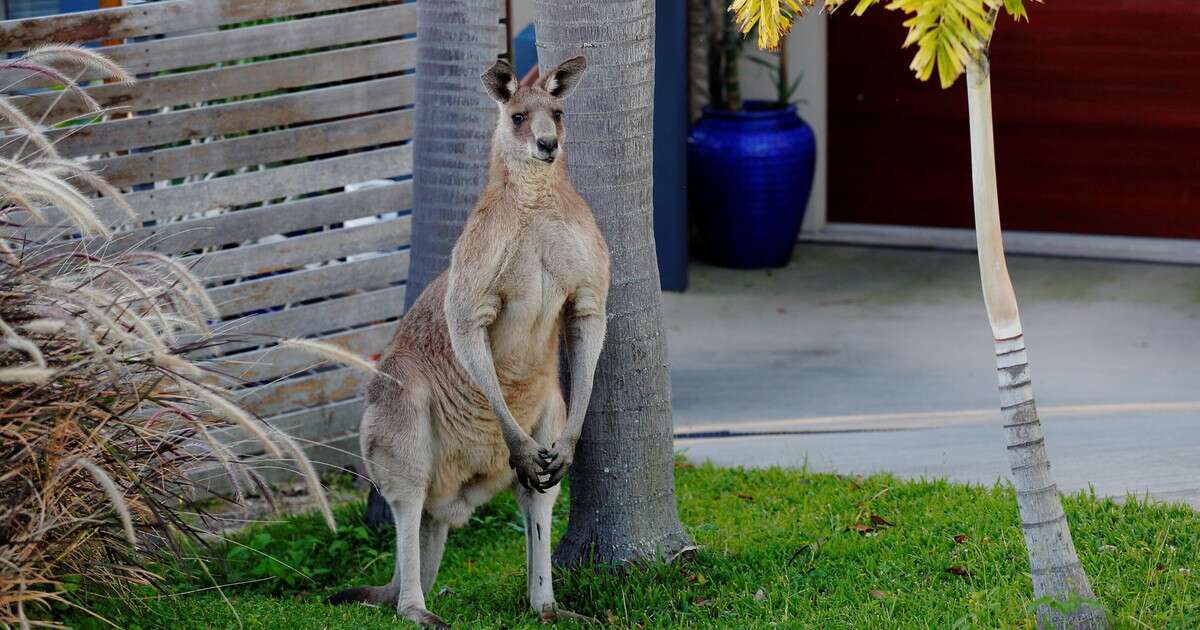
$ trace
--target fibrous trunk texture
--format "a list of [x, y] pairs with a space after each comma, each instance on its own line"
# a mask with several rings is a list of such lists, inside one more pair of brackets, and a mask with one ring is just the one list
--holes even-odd
[[990, 79], [985, 63], [969, 65], [967, 76], [975, 214], [982, 287], [995, 341], [1002, 414], [1007, 436], [1009, 456], [1036, 599], [1044, 597], [1069, 604], [1062, 611], [1044, 604], [1038, 608], [1038, 627], [1093, 629], [1109, 628], [1106, 616], [1098, 605], [1074, 546], [1057, 487], [1052, 478], [1040, 421], [1036, 410], [1025, 347], [1015, 295], [1006, 266], [1000, 227], [992, 126]]
[[425, 286], [447, 268], [452, 248], [487, 179], [491, 140], [497, 117], [496, 105], [481, 87], [480, 76], [505, 49], [502, 0], [432, 0], [418, 2], [416, 97], [414, 134], [413, 243], [406, 301], [410, 306]]
[[674, 488], [670, 384], [652, 225], [652, 133], [654, 57], [654, 0], [578, 1], [539, 0], [534, 4], [540, 64], [544, 70], [574, 55], [587, 55], [588, 72], [566, 106], [568, 133], [566, 147], [572, 181], [593, 210], [610, 249], [612, 283], [608, 299], [608, 330], [582, 435], [571, 472], [571, 503], [568, 529], [555, 551], [556, 564], [568, 566], [589, 562], [616, 564], [658, 557], [671, 558], [692, 545], [678, 518]]
[[688, 35], [689, 49], [688, 54], [689, 120], [693, 122], [701, 117], [703, 107], [709, 103], [709, 78], [710, 66], [708, 52], [710, 47], [709, 38], [709, 28], [711, 12], [710, 0], [688, 0]]
[[[414, 138], [412, 243], [405, 309], [410, 308], [426, 285], [448, 267], [452, 248], [487, 179], [491, 139], [496, 123], [496, 106], [483, 89], [479, 77], [505, 49], [505, 27], [500, 22], [504, 7], [503, 0], [422, 0], [418, 3], [416, 91]], [[387, 504], [377, 492], [372, 491], [368, 504], [367, 522], [374, 527], [390, 527], [393, 522]]]

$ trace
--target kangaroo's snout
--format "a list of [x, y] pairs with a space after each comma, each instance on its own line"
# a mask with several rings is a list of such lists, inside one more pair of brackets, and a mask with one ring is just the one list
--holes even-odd
[[558, 141], [557, 137], [551, 136], [537, 138], [536, 143], [538, 151], [537, 157], [544, 161], [551, 162], [556, 158], [558, 146]]

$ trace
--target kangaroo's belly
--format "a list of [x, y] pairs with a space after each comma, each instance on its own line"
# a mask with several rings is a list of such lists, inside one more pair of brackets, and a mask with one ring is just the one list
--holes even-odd
[[[445, 401], [435, 413], [433, 425], [433, 458], [425, 509], [433, 516], [456, 527], [466, 523], [474, 509], [511, 485], [515, 475], [509, 465], [509, 452], [502, 435], [499, 421], [477, 388], [471, 385], [471, 394], [467, 400]], [[501, 378], [501, 386], [509, 409], [526, 434], [533, 434], [535, 426], [542, 415], [548, 395], [558, 388], [556, 361], [554, 367], [535, 373], [533, 378], [517, 381]]]
[[[443, 392], [435, 406], [433, 428], [434, 462], [425, 510], [436, 518], [456, 526], [464, 524], [477, 506], [489, 500], [512, 483], [513, 473], [508, 463], [509, 453], [501, 432], [499, 421], [485, 397], [464, 371], [459, 371], [461, 382]], [[496, 372], [507, 407], [525, 434], [532, 435], [550, 395], [558, 395], [558, 349], [559, 319], [565, 298], [552, 295], [549, 301], [539, 304], [529, 292], [516, 299], [511, 298], [504, 301], [495, 321], [489, 328], [489, 340]]]

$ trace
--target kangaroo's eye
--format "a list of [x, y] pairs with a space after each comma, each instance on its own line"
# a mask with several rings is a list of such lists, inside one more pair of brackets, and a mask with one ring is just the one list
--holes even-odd
[[553, 112], [553, 117], [556, 121], [560, 121], [562, 119], [563, 113], [561, 110], [557, 110]]
[[512, 120], [515, 126], [520, 126], [524, 122], [526, 117], [524, 114], [519, 113], [512, 115]]

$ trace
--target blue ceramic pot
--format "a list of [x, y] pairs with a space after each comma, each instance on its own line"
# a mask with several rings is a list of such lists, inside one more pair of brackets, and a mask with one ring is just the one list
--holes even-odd
[[742, 112], [729, 112], [706, 107], [688, 137], [688, 175], [689, 203], [698, 224], [702, 257], [716, 265], [738, 268], [781, 267], [790, 261], [812, 188], [816, 157], [815, 137], [810, 127], [798, 117], [794, 105], [783, 108], [766, 101], [746, 101]]

